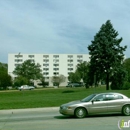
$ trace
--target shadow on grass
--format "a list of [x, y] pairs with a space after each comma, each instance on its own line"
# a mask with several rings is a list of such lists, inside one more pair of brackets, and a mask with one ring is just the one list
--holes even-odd
[[71, 90], [67, 90], [62, 92], [63, 93], [72, 93], [76, 91]]

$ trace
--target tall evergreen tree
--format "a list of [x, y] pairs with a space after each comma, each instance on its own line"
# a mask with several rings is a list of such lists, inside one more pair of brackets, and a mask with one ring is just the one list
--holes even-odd
[[93, 76], [94, 75], [99, 78], [95, 78], [99, 80], [105, 77], [106, 83], [106, 89], [109, 90], [109, 83], [111, 74], [114, 74], [120, 65], [121, 65], [124, 58], [124, 54], [122, 53], [126, 50], [127, 46], [121, 47], [120, 44], [123, 39], [121, 38], [117, 38], [118, 34], [118, 32], [114, 29], [112, 24], [111, 23], [109, 19], [106, 23], [102, 25], [98, 33], [94, 36], [94, 41], [93, 39], [92, 44], [88, 46], [89, 53], [91, 56], [90, 62], [90, 66], [91, 70], [89, 71], [93, 72]]
[[124, 67], [127, 73], [128, 78], [128, 82], [130, 82], [130, 58], [126, 58], [128, 59], [125, 59], [123, 63], [123, 67]]

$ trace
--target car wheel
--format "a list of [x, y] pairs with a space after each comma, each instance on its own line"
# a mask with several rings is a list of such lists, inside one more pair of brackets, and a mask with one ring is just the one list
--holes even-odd
[[75, 116], [78, 118], [82, 118], [86, 117], [87, 113], [86, 109], [84, 108], [77, 108], [75, 111]]
[[125, 105], [122, 110], [122, 113], [127, 116], [129, 116], [130, 114], [130, 105]]

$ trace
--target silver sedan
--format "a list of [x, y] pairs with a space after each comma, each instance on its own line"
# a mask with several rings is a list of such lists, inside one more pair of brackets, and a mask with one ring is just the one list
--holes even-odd
[[32, 90], [36, 88], [33, 86], [24, 85], [18, 88], [20, 91], [25, 90]]
[[93, 94], [81, 100], [75, 101], [74, 101], [61, 105], [60, 108], [59, 112], [64, 115], [73, 115], [77, 117], [78, 118], [83, 118], [87, 116], [88, 115], [104, 114], [121, 113], [127, 116], [129, 116], [130, 114], [130, 99], [126, 96], [122, 94], [118, 93], [101, 93], [97, 94]]

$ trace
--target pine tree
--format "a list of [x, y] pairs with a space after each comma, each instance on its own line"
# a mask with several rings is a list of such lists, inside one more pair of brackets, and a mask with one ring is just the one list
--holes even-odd
[[[106, 89], [109, 90], [110, 75], [111, 76], [119, 68], [122, 63], [124, 58], [124, 54], [122, 53], [126, 50], [127, 46], [121, 47], [120, 44], [123, 39], [121, 38], [117, 38], [118, 34], [118, 32], [114, 29], [112, 24], [111, 23], [109, 19], [105, 24], [102, 25], [98, 33], [94, 36], [94, 40], [93, 40], [91, 45], [88, 46], [89, 54], [91, 55], [90, 62], [90, 72], [92, 72], [93, 76], [97, 77], [96, 79], [100, 80], [105, 78], [106, 84]], [[97, 80], [96, 82], [98, 82]]]

